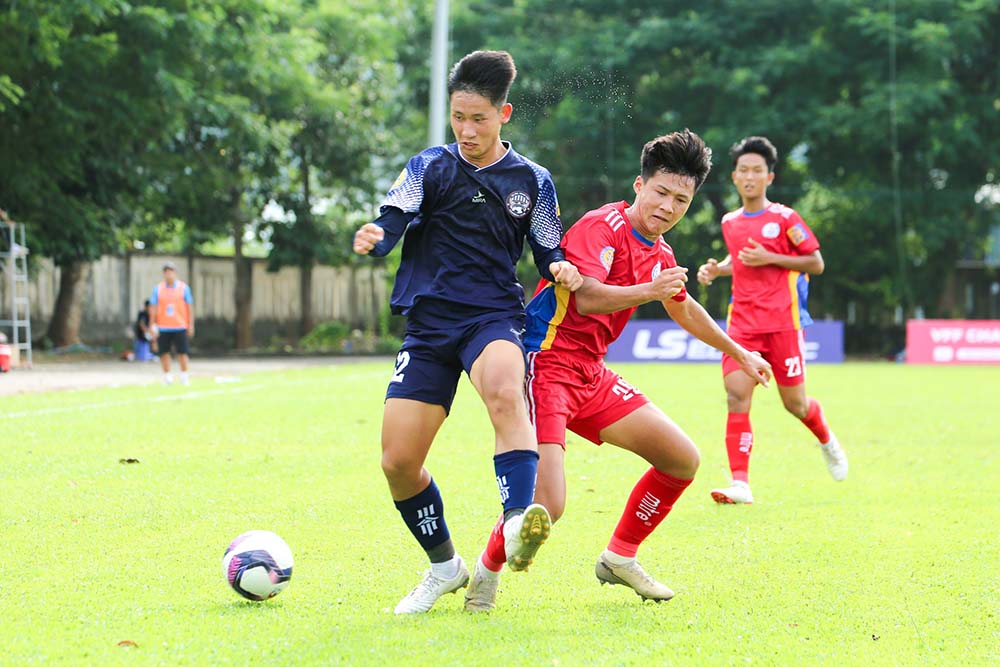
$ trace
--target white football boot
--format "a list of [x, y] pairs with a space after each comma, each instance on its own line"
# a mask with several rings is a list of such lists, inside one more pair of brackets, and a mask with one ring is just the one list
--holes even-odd
[[621, 565], [614, 564], [607, 557], [606, 553], [602, 553], [595, 567], [595, 574], [601, 584], [624, 585], [632, 589], [644, 600], [650, 599], [659, 602], [669, 600], [674, 596], [674, 592], [669, 588], [653, 579], [634, 558]]
[[527, 507], [523, 513], [505, 522], [503, 529], [505, 541], [506, 562], [513, 571], [524, 571], [531, 565], [539, 547], [546, 541], [551, 529], [551, 521], [548, 511], [542, 505], [532, 504]]
[[819, 445], [829, 471], [834, 480], [839, 481], [843, 481], [848, 476], [848, 460], [846, 455], [833, 432], [830, 430], [830, 438], [827, 443]]
[[719, 504], [753, 504], [753, 497], [748, 483], [743, 481], [733, 480], [730, 486], [726, 488], [715, 489], [711, 491], [712, 498]]
[[500, 573], [488, 570], [483, 564], [481, 559], [477, 559], [473, 574], [465, 594], [464, 610], [472, 612], [490, 611], [494, 608], [500, 579]]
[[410, 593], [399, 602], [395, 608], [395, 614], [423, 613], [428, 611], [442, 595], [455, 592], [468, 584], [470, 576], [464, 562], [461, 557], [456, 556], [458, 563], [458, 570], [455, 576], [449, 579], [443, 579], [435, 575], [431, 569], [425, 572], [423, 579]]

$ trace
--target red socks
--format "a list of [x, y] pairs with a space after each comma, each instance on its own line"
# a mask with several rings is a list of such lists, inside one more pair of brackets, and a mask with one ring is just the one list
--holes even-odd
[[829, 429], [824, 416], [822, 408], [819, 402], [813, 398], [809, 398], [809, 407], [806, 417], [801, 420], [818, 439], [820, 443], [827, 443], [830, 439]]
[[506, 562], [505, 541], [503, 533], [504, 519], [502, 512], [497, 522], [489, 537], [487, 545], [482, 555], [482, 561], [486, 568], [494, 572], [500, 572]]
[[639, 545], [649, 536], [668, 514], [676, 501], [693, 480], [689, 479], [679, 479], [650, 468], [636, 484], [627, 501], [624, 512], [608, 545], [608, 549], [616, 554], [627, 557], [635, 557]]
[[727, 419], [725, 441], [732, 477], [734, 481], [748, 482], [748, 474], [749, 460], [753, 444], [753, 434], [749, 416], [749, 413], [729, 413]]

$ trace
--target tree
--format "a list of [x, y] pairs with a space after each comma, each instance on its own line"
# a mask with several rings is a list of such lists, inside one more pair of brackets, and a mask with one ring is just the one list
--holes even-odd
[[61, 271], [59, 296], [47, 336], [58, 346], [78, 341], [82, 289], [89, 262], [115, 247], [118, 230], [132, 222], [141, 209], [150, 155], [159, 140], [175, 126], [181, 112], [175, 79], [161, 75], [173, 60], [183, 56], [183, 46], [171, 29], [176, 18], [165, 8], [131, 6], [114, 0], [95, 0], [85, 3], [24, 0], [0, 15], [0, 31], [4, 33], [0, 88], [0, 149], [0, 198], [13, 215], [28, 222], [32, 245], [55, 260]]
[[829, 271], [812, 302], [818, 312], [844, 316], [848, 302], [863, 301], [872, 317], [865, 324], [881, 324], [894, 306], [923, 306], [928, 314], [951, 315], [946, 290], [936, 289], [970, 244], [979, 244], [987, 221], [973, 195], [996, 176], [995, 92], [1000, 86], [991, 40], [1000, 27], [1000, 4], [995, 0], [943, 3], [926, 0], [877, 6], [858, 0], [791, 4], [777, 0], [717, 0], [704, 3], [576, 0], [554, 5], [537, 0], [515, 0], [504, 4], [477, 2], [456, 16], [455, 34], [463, 51], [484, 46], [512, 50], [520, 67], [513, 97], [516, 116], [509, 132], [553, 171], [565, 216], [571, 220], [602, 200], [626, 196], [642, 143], [656, 134], [686, 126], [698, 131], [716, 151], [713, 173], [686, 221], [669, 236], [692, 265], [719, 251], [717, 223], [723, 210], [737, 206], [729, 181], [728, 145], [748, 134], [768, 134], [783, 152], [773, 196], [793, 206], [800, 204], [822, 238]]
[[271, 223], [269, 267], [272, 271], [291, 264], [300, 270], [300, 336], [310, 331], [315, 323], [312, 316], [312, 268], [317, 262], [342, 264], [350, 258], [348, 245], [338, 245], [338, 221], [316, 215], [317, 206], [339, 210], [363, 206], [373, 195], [373, 164], [383, 159], [397, 157], [396, 143], [387, 125], [395, 111], [397, 117], [406, 115], [397, 104], [401, 83], [395, 57], [397, 45], [410, 34], [415, 11], [402, 3], [368, 2], [350, 4], [328, 1], [315, 3], [300, 19], [303, 30], [294, 35], [295, 51], [303, 59], [293, 67], [293, 85], [270, 100], [274, 114], [293, 127], [286, 163], [288, 167], [275, 182], [275, 200], [289, 215]]

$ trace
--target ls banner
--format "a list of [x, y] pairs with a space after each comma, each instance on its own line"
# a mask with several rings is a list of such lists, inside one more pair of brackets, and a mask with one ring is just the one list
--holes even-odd
[[[671, 320], [630, 320], [619, 339], [610, 345], [605, 359], [610, 362], [655, 361], [690, 362], [721, 362], [722, 353], [692, 336]], [[844, 359], [844, 343], [843, 322], [822, 320], [815, 322], [805, 329], [805, 360], [809, 362], [830, 363], [842, 363]], [[724, 322], [719, 322], [720, 327], [726, 328]]]
[[1000, 320], [909, 320], [907, 324], [906, 363], [918, 364], [1000, 364]]

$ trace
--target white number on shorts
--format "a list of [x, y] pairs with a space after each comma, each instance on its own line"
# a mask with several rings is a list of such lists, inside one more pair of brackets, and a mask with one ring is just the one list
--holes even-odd
[[612, 387], [613, 393], [620, 396], [623, 401], [627, 401], [634, 396], [636, 392], [635, 388], [623, 379], [619, 377], [615, 386]]
[[410, 361], [410, 355], [408, 351], [401, 351], [397, 356], [395, 370], [390, 382], [403, 382], [405, 374], [402, 371], [406, 368]]
[[802, 374], [801, 358], [798, 356], [787, 358], [786, 357], [785, 364], [788, 370], [786, 375], [789, 377], [796, 377]]

